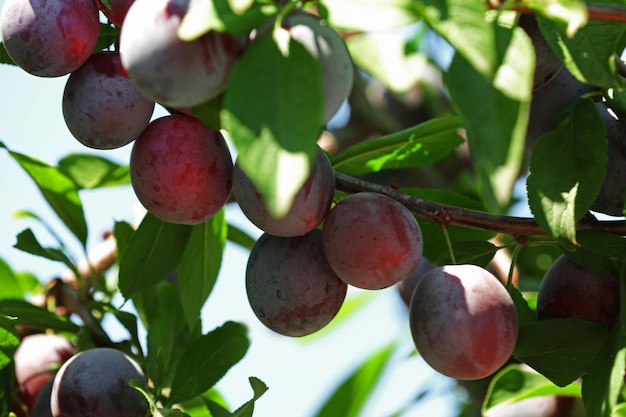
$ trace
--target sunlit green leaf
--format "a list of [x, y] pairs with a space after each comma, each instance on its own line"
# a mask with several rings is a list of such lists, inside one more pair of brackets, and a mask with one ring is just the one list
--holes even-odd
[[108, 159], [92, 154], [68, 154], [58, 162], [58, 167], [60, 171], [75, 182], [78, 187], [88, 189], [112, 186], [126, 185], [130, 183], [129, 169], [127, 165], [122, 166]]
[[[416, 22], [419, 18], [416, 5], [414, 0], [323, 0], [322, 3], [330, 24], [336, 27], [345, 29], [356, 30], [378, 31], [401, 27]], [[358, 13], [354, 12], [358, 9]]]

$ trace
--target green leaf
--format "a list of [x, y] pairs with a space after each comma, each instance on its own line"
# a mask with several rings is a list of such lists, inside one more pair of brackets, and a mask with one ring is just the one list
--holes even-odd
[[194, 417], [219, 417], [224, 416], [229, 417], [230, 415], [227, 404], [223, 397], [217, 389], [211, 388], [205, 393], [190, 400], [178, 404], [184, 411]]
[[127, 222], [121, 221], [116, 221], [114, 225], [113, 232], [115, 239], [117, 250], [117, 262], [120, 263], [122, 255], [126, 249], [129, 245], [132, 238], [135, 232], [135, 228]]
[[3, 64], [16, 65], [9, 55], [8, 54], [4, 46], [0, 41], [0, 64]]
[[320, 2], [326, 12], [329, 23], [334, 27], [353, 30], [374, 31], [379, 31], [401, 27], [415, 22], [419, 20], [419, 14], [414, 0], [324, 0]]
[[524, 399], [537, 396], [552, 395], [581, 397], [581, 385], [577, 383], [573, 383], [563, 387], [557, 387], [541, 374], [524, 370], [518, 365], [510, 365], [497, 373], [490, 382], [486, 397], [482, 407], [483, 415], [487, 415], [492, 412], [497, 414], [497, 410]]
[[15, 299], [24, 299], [24, 292], [19, 283], [17, 276], [7, 262], [0, 258], [0, 281], [2, 284], [0, 287], [0, 299], [12, 298]]
[[530, 174], [526, 182], [530, 208], [537, 222], [552, 236], [576, 244], [576, 224], [584, 215], [591, 206], [602, 184], [606, 168], [607, 151], [606, 130], [593, 102], [589, 99], [582, 99], [569, 106], [560, 116], [555, 130], [539, 138], [533, 149], [530, 162]]
[[446, 156], [463, 143], [463, 139], [459, 136], [458, 131], [462, 126], [458, 117], [446, 116], [427, 121], [405, 130], [374, 139], [364, 141], [350, 147], [331, 159], [334, 169], [347, 175], [358, 175], [390, 169], [406, 168], [430, 165]]
[[532, 323], [536, 321], [536, 315], [530, 307], [528, 302], [518, 288], [512, 286], [507, 289], [512, 298], [514, 302], [518, 318], [519, 327], [524, 325]]
[[0, 315], [0, 370], [2, 370], [11, 363], [15, 352], [20, 343], [20, 339], [19, 334], [15, 326], [16, 322], [15, 318], [4, 315]]
[[[253, 390], [253, 398], [244, 404], [231, 414], [224, 415], [224, 417], [228, 416], [233, 417], [252, 417], [255, 403], [268, 389], [267, 385], [262, 381], [255, 377], [250, 377], [249, 382]], [[213, 406], [209, 406], [212, 413], [213, 413], [213, 417], [220, 417], [219, 413], [224, 409], [222, 408], [221, 410]]]
[[0, 314], [17, 318], [15, 324], [43, 330], [48, 329], [77, 333], [80, 327], [66, 318], [55, 314], [47, 310], [23, 300], [9, 299], [0, 300]]
[[[452, 243], [452, 248], [457, 264], [474, 264], [483, 267], [487, 266], [499, 249], [492, 242], [481, 240], [476, 241], [461, 241]], [[447, 251], [443, 251], [435, 262], [436, 265], [444, 265], [452, 263], [449, 252]]]
[[525, 6], [534, 11], [535, 13], [545, 17], [564, 29], [565, 33], [569, 36], [574, 34], [588, 22], [587, 10], [585, 2], [581, 0], [524, 0], [520, 2], [520, 6]]
[[598, 255], [606, 257], [623, 258], [626, 253], [626, 236], [621, 236], [616, 234], [603, 232], [591, 231], [582, 231], [577, 233], [577, 240], [581, 248]]
[[256, 240], [246, 232], [240, 228], [231, 224], [228, 224], [227, 235], [228, 240], [232, 242], [237, 244], [245, 249], [252, 250]]
[[36, 184], [45, 199], [58, 216], [83, 245], [85, 248], [88, 234], [86, 222], [81, 201], [78, 193], [78, 189], [72, 180], [65, 175], [56, 168], [29, 156], [8, 150], [4, 144], [0, 142], [0, 147], [4, 147], [18, 164], [23, 168]]
[[[278, 218], [284, 216], [291, 206], [294, 196], [305, 182], [318, 151], [316, 142], [322, 130], [323, 91], [320, 64], [300, 43], [290, 39], [287, 46], [279, 45], [269, 33], [256, 39], [243, 54], [233, 68], [225, 94], [222, 115], [222, 125], [229, 133], [238, 154], [238, 163], [263, 196], [270, 213]], [[277, 28], [276, 37], [287, 37], [286, 31]]]
[[147, 213], [131, 239], [123, 253], [119, 268], [119, 287], [123, 295], [127, 298], [158, 283], [166, 278], [174, 271], [180, 260], [190, 235], [192, 227], [188, 225], [175, 224], [162, 221], [158, 219], [151, 214]]
[[586, 373], [605, 343], [608, 335], [606, 326], [602, 324], [573, 318], [561, 318], [563, 319], [542, 320], [524, 325], [519, 328], [518, 339], [513, 355], [519, 360], [529, 365], [558, 386], [566, 386]]
[[175, 403], [187, 400], [199, 395], [209, 389], [223, 377], [228, 370], [243, 358], [249, 346], [249, 342], [247, 334], [247, 329], [244, 325], [233, 322], [226, 322], [224, 325], [200, 337], [187, 347], [176, 367], [176, 373], [172, 382], [170, 402]]
[[392, 343], [381, 348], [375, 352], [369, 357], [347, 378], [340, 384], [334, 392], [315, 414], [315, 417], [356, 417], [360, 415], [380, 379], [381, 375], [395, 350], [396, 345]]
[[199, 318], [201, 310], [213, 288], [220, 270], [222, 257], [225, 247], [227, 232], [227, 226], [223, 209], [210, 220], [198, 225], [193, 226], [192, 232], [177, 269], [178, 275], [178, 282], [184, 314], [190, 328], [194, 328]]
[[37, 239], [31, 229], [25, 229], [17, 235], [17, 241], [14, 246], [16, 248], [25, 252], [48, 259], [54, 261], [63, 263], [77, 275], [75, 276], [80, 276], [80, 275], [73, 261], [65, 254], [63, 250], [56, 248], [43, 247]]
[[530, 104], [534, 64], [534, 51], [528, 37], [520, 27], [506, 28], [493, 23], [493, 29], [497, 35], [497, 51], [499, 59], [493, 76], [487, 76], [476, 69], [464, 54], [455, 54], [445, 78], [452, 99], [468, 130], [468, 140], [472, 162], [477, 173], [483, 200], [490, 211], [503, 213], [508, 208], [514, 183], [519, 176], [524, 152], [525, 134]]
[[111, 24], [100, 23], [100, 28], [98, 36], [98, 39], [94, 48], [94, 52], [96, 52], [104, 50], [115, 44], [118, 41], [121, 29]]
[[80, 189], [89, 189], [113, 186], [125, 185], [130, 183], [129, 166], [122, 166], [108, 159], [96, 155], [88, 154], [70, 154], [62, 158], [58, 163], [58, 168], [60, 172], [71, 178]]
[[178, 30], [178, 35], [182, 40], [191, 41], [196, 39], [212, 30], [220, 32], [227, 32], [235, 36], [247, 36], [251, 30], [257, 28], [267, 21], [278, 12], [278, 6], [272, 1], [260, 1], [252, 2], [243, 10], [233, 9], [232, 0], [199, 0], [191, 3], [188, 11], [184, 17]]

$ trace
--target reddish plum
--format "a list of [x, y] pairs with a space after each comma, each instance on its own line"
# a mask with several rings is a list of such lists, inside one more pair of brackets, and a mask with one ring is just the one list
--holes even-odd
[[463, 380], [479, 379], [489, 376], [505, 364], [510, 357], [516, 344], [518, 325], [516, 310], [512, 299], [501, 282], [493, 275], [485, 269], [475, 265], [466, 264], [462, 265], [448, 265], [436, 268], [425, 274], [416, 287], [410, 305], [410, 330], [417, 349], [425, 361], [436, 371], [453, 378]]
[[130, 169], [131, 183], [138, 198], [147, 210], [161, 220], [174, 223], [197, 224], [208, 220], [220, 210], [229, 198], [232, 188], [233, 164], [228, 146], [220, 132], [208, 128], [195, 118], [182, 114], [161, 117], [151, 122], [144, 132], [135, 140], [130, 159]]
[[346, 197], [331, 209], [323, 224], [323, 246], [325, 255], [330, 265], [340, 278], [349, 284], [363, 289], [380, 289], [389, 287], [407, 278], [418, 266], [422, 257], [423, 245], [421, 229], [415, 218], [403, 205], [384, 195], [370, 192], [360, 192]]
[[233, 192], [241, 209], [248, 219], [259, 228], [267, 233], [277, 236], [288, 237], [304, 235], [317, 227], [325, 217], [330, 209], [335, 190], [334, 173], [331, 164], [324, 152], [320, 150], [307, 180], [295, 197], [293, 204], [286, 216], [278, 219], [270, 214], [263, 200], [262, 196], [252, 182], [245, 174], [238, 164], [235, 164], [233, 179]]
[[578, 264], [565, 255], [560, 255], [546, 272], [540, 286], [537, 297], [537, 315], [539, 319], [572, 317], [612, 325], [619, 311], [619, 283], [609, 271], [589, 269]]
[[303, 236], [293, 237], [280, 237], [264, 234], [260, 237], [251, 251], [246, 270], [246, 288], [249, 301], [253, 311], [262, 323], [270, 329], [281, 334], [295, 337], [304, 336], [315, 332], [327, 325], [338, 312], [345, 298], [348, 286], [337, 277], [324, 258], [321, 241], [321, 232], [316, 229]]
[[62, 102], [63, 117], [69, 130], [76, 139], [86, 146], [97, 149], [112, 149], [121, 147], [131, 142], [148, 126], [154, 109], [154, 102], [147, 99], [136, 90], [121, 65], [119, 53], [114, 51], [94, 53], [84, 65], [69, 76], [64, 91]]
[[6, 0], [0, 14], [0, 35], [8, 54], [15, 63], [30, 74], [43, 77], [55, 77], [67, 74], [79, 68], [89, 57], [95, 47], [99, 32], [99, 13], [93, 0]]
[[95, 0], [96, 4], [101, 12], [106, 16], [109, 21], [118, 27], [122, 27], [125, 17], [128, 11], [134, 0], [107, 0], [110, 8], [105, 5], [101, 0]]
[[137, 380], [145, 385], [146, 381], [142, 370], [134, 360], [119, 350], [108, 348], [95, 348], [78, 353], [68, 360], [59, 370], [54, 379], [50, 401], [53, 417], [144, 417], [148, 415], [149, 408], [148, 403], [141, 393], [129, 385], [129, 380]]
[[178, 28], [189, 7], [189, 0], [136, 0], [129, 9], [120, 36], [120, 47], [122, 62], [137, 89], [148, 98], [170, 107], [179, 108], [191, 107], [207, 101], [215, 97], [225, 89], [232, 67], [238, 55], [238, 48], [234, 39], [228, 34], [212, 31], [192, 41], [184, 41], [177, 37]]

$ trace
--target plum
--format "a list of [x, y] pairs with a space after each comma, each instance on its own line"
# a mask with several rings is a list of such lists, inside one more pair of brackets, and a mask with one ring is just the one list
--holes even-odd
[[401, 281], [396, 284], [396, 288], [402, 300], [406, 304], [407, 308], [410, 304], [410, 301], [415, 288], [425, 273], [435, 268], [435, 265], [427, 259], [423, 257], [415, 271], [410, 274], [407, 278]]
[[319, 18], [306, 12], [294, 12], [284, 17], [282, 21], [282, 27], [286, 29], [292, 38], [304, 46], [318, 61], [321, 67], [325, 99], [324, 103], [323, 122], [328, 122], [347, 98], [352, 88], [354, 73], [352, 59], [343, 39], [336, 31]]
[[619, 311], [619, 283], [609, 271], [589, 269], [576, 263], [570, 258], [565, 255], [560, 255], [545, 273], [539, 288], [537, 296], [537, 315], [539, 319], [562, 318], [571, 317], [612, 325]]
[[69, 73], [79, 68], [90, 56], [96, 44], [99, 33], [99, 12], [93, 0], [6, 0], [0, 14], [0, 36], [8, 54], [17, 65], [30, 74], [42, 77], [58, 77]]
[[184, 41], [177, 37], [178, 28], [189, 7], [189, 0], [136, 0], [128, 10], [120, 36], [120, 51], [123, 65], [138, 90], [147, 97], [164, 105], [176, 108], [188, 108], [205, 102], [215, 97], [225, 89], [232, 67], [238, 56], [238, 47], [234, 38], [227, 34], [212, 31], [192, 41]]
[[142, 370], [133, 359], [121, 351], [113, 348], [93, 348], [76, 354], [63, 364], [54, 378], [50, 401], [53, 417], [144, 417], [148, 415], [149, 405], [141, 393], [129, 385], [129, 381], [136, 380], [145, 386], [146, 380]]
[[224, 206], [232, 191], [233, 164], [228, 146], [220, 132], [208, 128], [192, 116], [179, 114], [166, 116], [153, 120], [133, 144], [130, 160], [130, 168], [131, 184], [138, 198], [147, 210], [160, 219], [167, 222], [187, 224], [199, 224], [211, 218]]
[[54, 377], [56, 369], [74, 354], [74, 345], [66, 338], [57, 334], [51, 334], [39, 333], [25, 336], [22, 340], [15, 353], [14, 358], [16, 379], [19, 386], [19, 393], [22, 400], [29, 409], [32, 409], [37, 396], [46, 382]]
[[121, 147], [133, 141], [148, 126], [156, 103], [147, 99], [136, 90], [121, 65], [119, 51], [104, 51], [93, 54], [83, 66], [70, 75], [65, 86], [62, 101], [62, 109], [65, 122], [72, 135], [85, 146], [97, 149], [113, 149]]
[[50, 402], [52, 390], [54, 379], [50, 378], [44, 385], [37, 396], [31, 411], [31, 417], [53, 417]]
[[320, 229], [315, 229], [303, 236], [291, 237], [280, 237], [264, 234], [259, 238], [251, 251], [246, 270], [246, 290], [250, 305], [254, 313], [265, 326], [279, 334], [296, 337], [312, 334], [327, 325], [340, 309], [347, 293], [347, 285], [332, 271], [323, 254]]
[[125, 18], [128, 11], [134, 0], [107, 0], [109, 4], [110, 8], [105, 5], [101, 0], [95, 0], [96, 4], [98, 8], [107, 18], [113, 24], [118, 27], [122, 27]]
[[304, 235], [317, 227], [325, 217], [330, 209], [335, 190], [334, 171], [325, 153], [320, 148], [316, 160], [304, 185], [296, 195], [293, 204], [286, 216], [281, 218], [275, 218], [269, 213], [262, 196], [252, 182], [245, 174], [238, 164], [235, 164], [233, 178], [233, 193], [242, 211], [248, 219], [260, 229], [267, 233], [277, 236], [288, 237]]
[[538, 24], [535, 14], [525, 14], [521, 13], [519, 19], [518, 24], [527, 34], [531, 40], [535, 53], [535, 65], [533, 83], [533, 89], [539, 89], [553, 79], [563, 66], [563, 64], [551, 47], [543, 35]]
[[323, 224], [323, 249], [328, 262], [340, 278], [350, 285], [365, 289], [380, 289], [389, 287], [407, 278], [418, 266], [422, 257], [423, 245], [421, 229], [414, 216], [403, 205], [384, 195], [371, 192], [359, 192], [346, 197], [330, 210]]
[[470, 264], [447, 265], [433, 269], [424, 275], [414, 290], [409, 309], [410, 330], [417, 349], [427, 364], [441, 374], [460, 380], [471, 380], [484, 378], [494, 373], [508, 361], [516, 344], [518, 329], [517, 313], [512, 299], [502, 283], [492, 274], [482, 267]]

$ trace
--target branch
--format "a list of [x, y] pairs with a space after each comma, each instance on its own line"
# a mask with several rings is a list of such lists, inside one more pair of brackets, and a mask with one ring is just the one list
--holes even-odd
[[[594, 3], [586, 3], [588, 20], [597, 20], [619, 22], [626, 22], [626, 7], [617, 5], [602, 4]], [[510, 9], [523, 13], [534, 14], [533, 10], [524, 6], [514, 6]], [[497, 0], [488, 0], [489, 8], [496, 9], [503, 5], [504, 2]]]
[[[409, 209], [416, 216], [430, 220], [444, 227], [455, 225], [471, 228], [502, 233], [512, 236], [519, 240], [532, 235], [541, 236], [550, 235], [532, 218], [528, 218], [504, 215], [497, 215], [475, 210], [467, 209], [425, 200], [402, 193], [391, 187], [365, 181], [336, 172], [335, 176], [337, 189], [347, 193], [354, 193], [364, 191], [376, 192], [387, 196], [399, 202]], [[626, 235], [626, 222], [622, 220], [599, 221], [594, 219], [584, 219], [577, 225], [577, 231], [591, 230]]]

